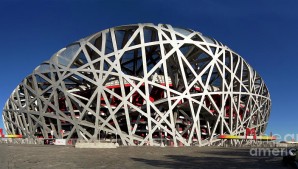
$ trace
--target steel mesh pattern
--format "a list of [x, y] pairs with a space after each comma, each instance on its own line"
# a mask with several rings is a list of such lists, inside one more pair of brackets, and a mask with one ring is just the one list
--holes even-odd
[[50, 138], [52, 130], [54, 138], [63, 138], [68, 139], [77, 138], [91, 141], [100, 139], [105, 140], [117, 138], [119, 143], [126, 145], [188, 145], [197, 144], [203, 146], [219, 141], [218, 135], [222, 134], [243, 135], [246, 128], [255, 128], [258, 135], [263, 134], [266, 128], [271, 106], [270, 96], [266, 86], [261, 78], [243, 58], [218, 41], [191, 30], [171, 27], [171, 25], [135, 24], [110, 28], [80, 40], [58, 51], [50, 60], [43, 63], [39, 66], [17, 86], [6, 103], [2, 115], [7, 134], [21, 134], [30, 138]]

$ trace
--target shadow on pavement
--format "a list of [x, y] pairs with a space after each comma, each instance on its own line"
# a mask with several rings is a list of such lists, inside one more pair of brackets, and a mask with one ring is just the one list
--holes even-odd
[[[204, 157], [193, 157], [181, 155], [165, 155], [165, 160], [146, 159], [140, 158], [133, 158], [131, 159], [149, 165], [153, 167], [170, 168], [187, 168], [210, 169], [221, 169], [225, 168], [236, 169], [240, 168], [243, 169], [254, 169], [258, 168], [263, 169], [269, 168], [272, 169], [287, 168], [281, 165], [281, 157], [253, 157], [246, 155], [247, 156], [237, 155], [230, 156], [228, 155], [232, 155], [226, 152], [225, 154], [221, 154], [220, 157], [212, 156], [208, 155]], [[229, 156], [230, 157], [225, 157], [225, 155]], [[243, 154], [244, 152], [240, 153]]]

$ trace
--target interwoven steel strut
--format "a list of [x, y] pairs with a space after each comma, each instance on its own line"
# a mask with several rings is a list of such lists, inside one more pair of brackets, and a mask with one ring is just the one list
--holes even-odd
[[6, 103], [2, 115], [5, 128], [8, 134], [21, 134], [30, 138], [50, 138], [52, 133], [54, 138], [63, 138], [68, 140], [75, 138], [91, 141], [102, 139], [118, 139], [122, 145], [170, 145], [175, 146], [196, 144], [202, 146], [220, 141], [217, 137], [221, 134], [244, 135], [246, 128], [255, 128], [258, 135], [264, 134], [270, 113], [271, 102], [268, 90], [262, 79], [243, 58], [223, 44], [198, 32], [187, 29], [175, 28], [170, 25], [136, 24], [107, 29], [73, 43], [54, 54], [52, 58], [39, 66], [17, 86]]

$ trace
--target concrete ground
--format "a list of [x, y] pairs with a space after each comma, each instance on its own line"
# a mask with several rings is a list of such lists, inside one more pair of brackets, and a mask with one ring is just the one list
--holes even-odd
[[244, 169], [266, 169], [271, 169], [288, 168], [281, 165], [282, 157], [268, 156], [263, 157], [251, 156], [249, 148], [233, 148], [211, 147], [180, 147], [176, 148], [170, 147], [165, 148], [155, 147], [122, 147], [114, 149], [77, 149], [73, 147], [67, 146], [41, 145], [26, 145], [0, 144], [0, 168], [7, 168], [12, 169], [16, 168], [29, 169], [45, 169], [49, 168], [62, 169], [101, 168], [153, 168], [186, 168], [209, 169], [235, 169], [239, 168]]

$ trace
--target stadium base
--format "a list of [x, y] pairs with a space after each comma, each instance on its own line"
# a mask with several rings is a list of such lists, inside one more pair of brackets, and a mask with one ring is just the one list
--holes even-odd
[[84, 142], [78, 142], [75, 144], [75, 148], [115, 148], [119, 147], [119, 144], [117, 143], [101, 142], [88, 143]]

